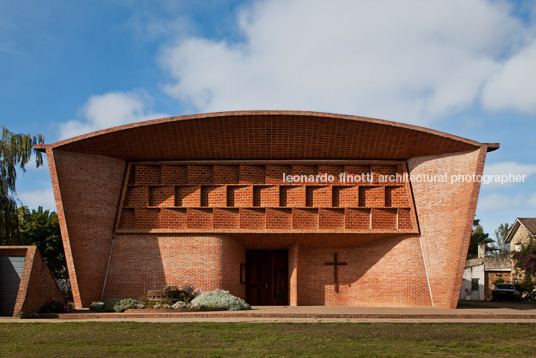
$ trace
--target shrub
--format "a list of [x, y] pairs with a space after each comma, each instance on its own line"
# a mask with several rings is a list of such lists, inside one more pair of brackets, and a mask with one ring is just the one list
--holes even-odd
[[194, 291], [195, 291], [195, 287], [192, 285], [187, 284], [189, 285], [185, 285], [180, 289], [183, 291], [191, 295], [193, 295]]
[[89, 306], [89, 308], [91, 311], [100, 312], [104, 312], [104, 303], [102, 302], [92, 302]]
[[228, 291], [222, 290], [214, 290], [216, 291], [206, 292], [201, 294], [190, 302], [193, 307], [204, 308], [202, 307], [218, 308], [222, 308], [233, 311], [238, 310], [250, 310], [251, 306], [241, 299], [235, 296], [231, 295]]
[[117, 303], [121, 301], [120, 299], [109, 299], [102, 302], [93, 302], [89, 307], [90, 310], [97, 312], [112, 312], [114, 311], [114, 307]]
[[516, 284], [516, 288], [523, 294], [528, 294], [532, 293], [535, 289], [536, 287], [536, 283], [533, 281], [527, 278], [525, 278], [525, 280], [521, 282]]
[[71, 312], [73, 308], [63, 301], [57, 300], [54, 297], [53, 299], [42, 306], [40, 310], [40, 313], [60, 313]]
[[502, 278], [499, 278], [494, 281], [493, 282], [494, 285], [501, 284], [499, 283], [503, 283], [506, 281]]
[[153, 308], [158, 309], [170, 309], [173, 307], [169, 304], [156, 303]]
[[140, 309], [145, 307], [145, 303], [130, 298], [127, 299], [109, 299], [103, 302], [93, 302], [89, 307], [90, 311], [101, 312], [123, 312], [127, 309], [136, 308]]
[[164, 297], [173, 301], [177, 301], [179, 298], [180, 291], [177, 286], [166, 286], [163, 290], [162, 292]]
[[187, 303], [193, 300], [195, 297], [194, 295], [186, 291], [181, 290], [180, 292], [179, 290], [178, 301], [186, 302]]
[[184, 309], [189, 307], [189, 304], [185, 302], [181, 301], [177, 301], [176, 303], [171, 306], [174, 309]]
[[131, 298], [129, 298], [121, 300], [114, 305], [113, 310], [117, 312], [123, 312], [128, 309], [141, 308], [145, 307], [144, 306], [143, 304], [136, 300]]
[[108, 299], [104, 301], [104, 305], [102, 313], [103, 312], [112, 312], [114, 311], [114, 307], [117, 303], [121, 301], [120, 299]]

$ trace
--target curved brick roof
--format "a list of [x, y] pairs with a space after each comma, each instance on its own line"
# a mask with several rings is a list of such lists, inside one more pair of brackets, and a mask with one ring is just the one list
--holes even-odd
[[[474, 150], [486, 144], [421, 127], [383, 120], [354, 116], [312, 112], [280, 111], [242, 111], [200, 114], [158, 119], [125, 125], [95, 132], [47, 145], [35, 146], [40, 151], [48, 147], [82, 153], [106, 155], [129, 160], [185, 160], [320, 159], [407, 159], [412, 157]], [[488, 151], [498, 149], [498, 144], [488, 144]]]

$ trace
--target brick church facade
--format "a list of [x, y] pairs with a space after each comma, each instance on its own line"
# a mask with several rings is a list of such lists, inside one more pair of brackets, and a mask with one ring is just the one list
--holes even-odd
[[202, 290], [225, 289], [255, 305], [323, 305], [456, 307], [480, 185], [478, 181], [449, 179], [482, 174], [486, 153], [498, 148], [498, 144], [486, 144], [415, 126], [368, 118], [312, 112], [255, 111], [214, 113], [160, 119], [103, 130], [37, 148], [47, 154], [75, 302], [78, 308], [103, 299], [145, 296], [148, 290], [174, 285], [192, 284]]

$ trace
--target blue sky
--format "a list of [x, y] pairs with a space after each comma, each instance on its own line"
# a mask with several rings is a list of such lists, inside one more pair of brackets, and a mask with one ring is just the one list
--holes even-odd
[[[221, 1], [112, 1], [96, 0], [91, 2], [19, 0], [15, 2], [0, 1], [0, 124], [15, 132], [43, 133], [48, 143], [79, 134], [121, 124], [165, 116], [226, 110], [265, 109], [312, 110], [374, 117], [420, 125], [483, 142], [501, 142], [501, 148], [487, 156], [486, 172], [524, 174], [527, 178], [524, 183], [482, 185], [477, 213], [487, 231], [492, 233], [501, 222], [513, 223], [515, 217], [536, 217], [536, 156], [534, 148], [536, 124], [536, 1], [436, 0], [383, 0]], [[30, 169], [18, 180], [18, 196], [24, 204], [55, 209], [47, 167], [40, 169]]]

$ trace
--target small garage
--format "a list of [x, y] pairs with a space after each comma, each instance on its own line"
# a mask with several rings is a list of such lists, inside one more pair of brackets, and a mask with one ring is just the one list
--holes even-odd
[[12, 316], [16, 302], [25, 262], [25, 256], [0, 256], [0, 316]]

